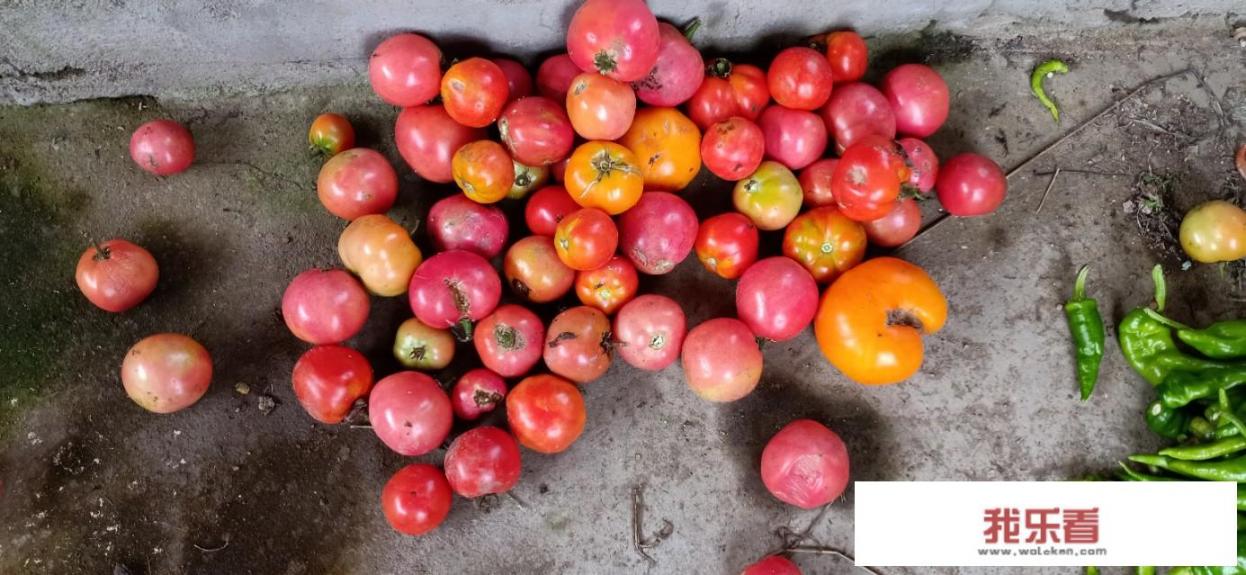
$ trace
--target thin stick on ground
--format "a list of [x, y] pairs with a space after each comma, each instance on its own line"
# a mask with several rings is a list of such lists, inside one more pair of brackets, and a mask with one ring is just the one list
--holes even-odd
[[882, 575], [879, 571], [869, 567], [856, 565], [855, 558], [840, 550], [831, 547], [821, 546], [793, 546], [785, 549], [784, 553], [799, 554], [828, 555], [838, 557], [853, 563], [855, 568], [876, 575]]
[[1035, 211], [1035, 215], [1039, 213], [1043, 207], [1047, 198], [1053, 187], [1057, 178], [1061, 172], [1061, 168], [1057, 167], [1052, 175], [1048, 185], [1045, 190]]
[[209, 548], [201, 546], [196, 543], [192, 543], [193, 547], [201, 552], [210, 553], [221, 551], [228, 547], [231, 539], [227, 533], [223, 538], [223, 543], [217, 547]]
[[673, 524], [668, 520], [663, 519], [663, 527], [651, 537], [647, 537], [643, 534], [644, 512], [643, 483], [633, 486], [632, 493], [632, 535], [633, 549], [650, 564], [657, 564], [656, 560], [645, 551], [648, 549], [655, 548], [673, 533]]

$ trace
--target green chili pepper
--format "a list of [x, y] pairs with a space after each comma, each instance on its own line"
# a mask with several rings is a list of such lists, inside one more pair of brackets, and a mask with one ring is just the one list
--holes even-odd
[[1060, 118], [1058, 105], [1047, 95], [1044, 86], [1044, 80], [1054, 74], [1066, 74], [1069, 70], [1068, 65], [1059, 59], [1051, 59], [1040, 64], [1033, 70], [1030, 80], [1030, 86], [1033, 94], [1051, 113], [1055, 121], [1059, 124]]
[[1136, 575], [1156, 575], [1156, 568], [1153, 566], [1137, 566], [1136, 569]]
[[1119, 464], [1122, 470], [1121, 475], [1121, 479], [1128, 481], [1175, 481], [1178, 479], [1167, 477], [1142, 473], [1135, 470], [1122, 462]]
[[1218, 394], [1219, 406], [1221, 411], [1220, 418], [1238, 430], [1240, 436], [1246, 436], [1246, 424], [1235, 414], [1232, 406], [1229, 401], [1228, 393], [1224, 388], [1220, 388]]
[[1246, 485], [1241, 484], [1239, 483], [1237, 490], [1237, 498], [1236, 505], [1238, 510], [1246, 510]]
[[1088, 266], [1082, 266], [1076, 277], [1072, 298], [1065, 303], [1064, 308], [1069, 328], [1073, 338], [1077, 361], [1076, 366], [1081, 398], [1084, 402], [1089, 398], [1096, 384], [1104, 351], [1105, 333], [1104, 325], [1099, 312], [1096, 300], [1085, 296], [1085, 284], [1089, 270]]
[[1092, 566], [1088, 566], [1084, 568], [1084, 575], [1100, 575], [1100, 571], [1098, 567]]
[[1186, 434], [1190, 418], [1188, 414], [1180, 410], [1168, 408], [1161, 401], [1156, 400], [1146, 409], [1146, 421], [1148, 428], [1162, 437], [1177, 440], [1181, 440]]
[[1170, 447], [1159, 451], [1159, 455], [1170, 457], [1174, 459], [1193, 461], [1202, 461], [1233, 454], [1246, 449], [1246, 438], [1239, 435], [1207, 443]]
[[1246, 318], [1216, 322], [1204, 328], [1196, 329], [1186, 327], [1176, 331], [1178, 339], [1205, 356], [1215, 359], [1233, 359], [1246, 357]]
[[[1202, 363], [1196, 364], [1182, 361], [1179, 365], [1189, 369], [1182, 371], [1170, 370], [1158, 389], [1160, 398], [1164, 405], [1173, 409], [1180, 408], [1196, 400], [1213, 398], [1222, 390], [1227, 391], [1246, 382], [1246, 367], [1227, 366], [1222, 364], [1208, 366]], [[1178, 365], [1178, 362], [1170, 362], [1166, 365]], [[1210, 360], [1195, 360], [1204, 363]]]
[[1131, 461], [1153, 466], [1187, 476], [1212, 481], [1246, 481], [1246, 456], [1240, 456], [1235, 458], [1215, 461], [1183, 461], [1160, 455], [1135, 455], [1128, 457]]
[[1191, 435], [1201, 440], [1206, 441], [1214, 438], [1219, 439], [1237, 434], [1235, 428], [1231, 434], [1221, 434], [1219, 429], [1212, 424], [1206, 419], [1200, 416], [1196, 416], [1191, 418], [1186, 427], [1187, 432]]

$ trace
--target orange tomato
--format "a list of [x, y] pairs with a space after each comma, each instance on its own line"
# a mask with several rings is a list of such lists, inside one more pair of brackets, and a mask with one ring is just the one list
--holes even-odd
[[805, 267], [819, 284], [828, 282], [843, 272], [859, 264], [863, 260], [868, 238], [862, 224], [848, 218], [832, 207], [819, 207], [799, 215], [787, 226], [782, 246], [782, 253]]
[[629, 260], [620, 256], [614, 256], [602, 267], [593, 270], [577, 272], [575, 284], [576, 292], [579, 299], [584, 305], [596, 308], [608, 315], [612, 315], [624, 304], [630, 301], [635, 297], [638, 287], [639, 278], [635, 267]]
[[591, 141], [579, 146], [569, 158], [564, 178], [564, 184], [571, 197], [581, 206], [587, 208], [598, 208], [612, 215], [620, 214], [635, 205], [639, 200], [644, 188], [644, 179], [635, 155], [628, 148], [616, 143], [604, 141]]
[[592, 72], [588, 72], [575, 77], [570, 85], [566, 100], [568, 117], [574, 130], [579, 136], [589, 140], [615, 140], [624, 134], [633, 121], [636, 110], [636, 99], [634, 90], [630, 85]]
[[346, 268], [358, 275], [367, 289], [380, 296], [390, 297], [405, 294], [415, 269], [422, 261], [422, 255], [407, 230], [385, 215], [374, 214], [358, 217], [342, 232], [338, 244], [339, 255]]
[[897, 383], [909, 377], [919, 369], [923, 355], [922, 334], [937, 332], [945, 323], [948, 311], [946, 299], [934, 281], [918, 266], [897, 258], [883, 257], [869, 260], [845, 272], [823, 294], [814, 324], [815, 336], [822, 351], [832, 365], [849, 378], [859, 383], [873, 385]]
[[578, 271], [593, 270], [603, 266], [614, 256], [618, 242], [618, 230], [612, 219], [602, 210], [591, 208], [584, 208], [568, 215], [558, 223], [553, 240], [556, 252], [559, 258], [566, 266]]
[[700, 170], [702, 162], [700, 152], [701, 134], [696, 125], [686, 116], [675, 108], [645, 108], [637, 112], [630, 128], [618, 142], [633, 152], [640, 161], [639, 167], [644, 178], [646, 188], [662, 191], [678, 191], [686, 188]]
[[328, 158], [355, 146], [355, 133], [352, 126], [344, 116], [333, 113], [325, 113], [316, 117], [310, 127], [308, 136], [311, 147]]
[[454, 154], [452, 160], [452, 172], [454, 180], [467, 197], [481, 204], [495, 203], [507, 197], [515, 183], [515, 169], [513, 161], [501, 144], [488, 140], [479, 140], [462, 146]]

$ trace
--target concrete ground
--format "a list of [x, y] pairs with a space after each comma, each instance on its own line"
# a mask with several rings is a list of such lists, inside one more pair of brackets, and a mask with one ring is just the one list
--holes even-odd
[[[360, 127], [362, 144], [384, 149], [405, 176], [396, 218], [414, 229], [431, 200], [452, 190], [421, 184], [399, 160], [390, 142], [396, 111], [379, 103], [364, 84], [185, 99], [127, 98], [0, 110], [0, 442], [0, 572], [161, 574], [566, 573], [732, 573], [808, 529], [807, 543], [853, 550], [853, 490], [824, 512], [796, 510], [769, 497], [758, 477], [758, 457], [769, 436], [793, 418], [817, 417], [845, 437], [856, 480], [1060, 480], [1111, 469], [1123, 456], [1159, 446], [1141, 418], [1152, 391], [1124, 364], [1112, 337], [1093, 401], [1078, 402], [1062, 304], [1078, 265], [1092, 263], [1090, 290], [1110, 321], [1149, 299], [1148, 269], [1161, 260], [1171, 275], [1173, 316], [1196, 323], [1242, 313], [1240, 270], [1199, 265], [1188, 271], [1137, 225], [1155, 205], [1180, 212], [1205, 198], [1242, 196], [1246, 185], [1231, 168], [1230, 153], [1246, 132], [1246, 51], [1232, 40], [1224, 19], [1202, 18], [1126, 24], [1079, 33], [1043, 33], [1006, 27], [986, 38], [914, 32], [873, 38], [876, 71], [903, 60], [928, 60], [954, 89], [952, 117], [932, 143], [941, 155], [978, 150], [1011, 169], [1148, 78], [1190, 68], [1152, 87], [1014, 175], [1004, 208], [989, 218], [945, 221], [898, 254], [925, 267], [945, 290], [953, 312], [945, 330], [929, 338], [922, 372], [901, 385], [869, 389], [844, 380], [822, 359], [810, 334], [765, 348], [766, 370], [759, 390], [735, 404], [713, 405], [692, 396], [676, 367], [651, 376], [617, 362], [606, 377], [585, 387], [590, 423], [576, 446], [557, 457], [524, 452], [524, 476], [513, 496], [479, 503], [458, 499], [442, 528], [422, 538], [404, 538], [388, 529], [377, 504], [381, 485], [403, 464], [442, 457], [402, 458], [388, 451], [368, 430], [316, 425], [297, 405], [287, 380], [304, 346], [287, 332], [276, 313], [287, 280], [306, 267], [337, 265], [335, 242], [343, 224], [321, 209], [313, 190], [319, 162], [306, 152], [305, 127], [321, 111], [345, 112]], [[217, 371], [211, 391], [193, 408], [166, 417], [145, 413], [126, 398], [117, 376], [122, 356], [133, 342], [159, 330], [191, 333], [212, 351]], [[161, 283], [147, 303], [125, 315], [106, 314], [87, 304], [72, 283], [75, 260], [92, 238], [127, 237], [151, 249], [161, 264]], [[137, 170], [127, 156], [128, 135], [140, 122], [165, 115], [187, 123], [200, 145], [196, 165], [185, 174], [159, 180]], [[682, 299], [691, 323], [732, 313], [732, 288], [688, 260], [674, 273], [641, 286]], [[396, 368], [388, 356], [393, 330], [410, 313], [403, 298], [374, 301], [370, 323], [356, 342], [385, 374]], [[1065, 112], [1058, 127], [1028, 92], [1028, 71], [1050, 55], [1068, 59], [1074, 71], [1050, 83]], [[669, 521], [674, 530], [645, 560], [632, 548], [633, 492], [643, 488], [646, 535]], [[706, 177], [686, 193], [703, 217], [728, 209], [728, 187]], [[800, 555], [795, 558], [807, 575], [859, 572], [834, 556]], [[882, 569], [885, 574], [1014, 573], [1004, 569]], [[1063, 170], [1038, 209], [1056, 167]], [[1074, 573], [1070, 568], [1014, 572]]]

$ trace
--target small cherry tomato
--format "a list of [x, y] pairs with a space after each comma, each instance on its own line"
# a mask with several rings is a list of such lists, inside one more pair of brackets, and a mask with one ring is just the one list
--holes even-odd
[[639, 369], [654, 371], [661, 370], [673, 363], [679, 357], [686, 331], [686, 320], [683, 310], [676, 301], [661, 295], [647, 294], [630, 301], [622, 306], [615, 318], [613, 326], [617, 353], [627, 363]]
[[924, 139], [935, 133], [945, 123], [949, 110], [949, 91], [945, 82], [939, 74], [928, 66], [917, 64], [905, 64], [892, 69], [883, 79], [881, 89], [890, 102], [896, 118], [897, 133]]
[[769, 492], [783, 502], [805, 509], [812, 509], [831, 503], [843, 493], [849, 481], [849, 456], [845, 445], [837, 434], [818, 422], [808, 419], [799, 419], [786, 425], [769, 440], [762, 453], [760, 469], [763, 482]]
[[282, 300], [282, 316], [288, 328], [298, 338], [312, 344], [330, 344], [339, 343], [352, 337], [361, 330], [369, 315], [370, 301], [366, 291], [354, 277], [342, 270], [325, 270], [313, 269], [304, 272], [295, 277], [286, 288]]
[[400, 325], [397, 331], [392, 351], [395, 359], [406, 368], [431, 371], [443, 369], [448, 366], [454, 357], [456, 344], [453, 336], [448, 330], [431, 327], [414, 317], [406, 320]]
[[787, 257], [777, 256], [760, 260], [746, 270], [739, 280], [736, 290], [736, 305], [738, 316], [749, 328], [755, 336], [775, 341], [784, 341], [794, 338], [812, 322], [817, 308], [819, 292], [814, 278], [798, 263]]
[[619, 217], [619, 249], [635, 266], [639, 272], [649, 275], [662, 275], [670, 272], [687, 257], [693, 247], [698, 229], [698, 220], [695, 212], [687, 202], [678, 196], [665, 192], [646, 192], [635, 206]]
[[705, 165], [713, 174], [726, 181], [737, 181], [752, 173], [760, 164], [764, 156], [765, 149], [763, 132], [755, 123], [739, 116], [735, 116], [712, 126], [707, 130], [701, 143], [701, 155]]
[[614, 255], [605, 265], [593, 270], [578, 272], [576, 276], [576, 294], [582, 304], [598, 309], [608, 315], [612, 314], [635, 296], [638, 289], [639, 281], [636, 269], [627, 259]]
[[412, 275], [408, 292], [410, 304], [415, 316], [422, 322], [435, 328], [452, 328], [460, 341], [469, 341], [474, 323], [489, 315], [496, 307], [501, 297], [501, 281], [491, 264], [481, 256], [464, 250], [451, 250], [436, 254], [424, 261]]
[[826, 158], [814, 162], [801, 171], [798, 180], [802, 190], [805, 205], [812, 207], [835, 206], [836, 204], [832, 187], [832, 177], [839, 160], [834, 158]]
[[457, 62], [447, 69], [441, 81], [440, 94], [447, 113], [457, 122], [469, 127], [482, 128], [496, 121], [509, 98], [507, 77], [503, 69], [493, 62], [483, 58], [474, 57]]
[[599, 208], [612, 215], [617, 215], [629, 209], [639, 201], [644, 188], [644, 179], [636, 156], [624, 146], [612, 142], [592, 141], [579, 146], [568, 161], [564, 183], [569, 195], [581, 206], [587, 208]]
[[751, 393], [760, 380], [763, 367], [763, 357], [755, 337], [744, 322], [733, 318], [717, 318], [705, 322], [691, 329], [684, 338], [681, 361], [687, 384], [702, 399], [715, 402], [728, 402], [737, 400]]
[[518, 305], [505, 304], [498, 307], [492, 314], [480, 321], [474, 334], [473, 341], [477, 353], [485, 367], [503, 377], [519, 377], [525, 375], [541, 360], [545, 334], [544, 325], [535, 313]]
[[575, 280], [576, 272], [564, 264], [556, 251], [553, 238], [546, 236], [529, 236], [514, 243], [508, 250], [504, 259], [503, 271], [507, 282], [513, 292], [529, 301], [536, 303], [546, 303], [559, 299], [569, 291]]
[[167, 176], [182, 172], [189, 168], [194, 159], [195, 147], [193, 137], [187, 128], [174, 120], [160, 119], [143, 124], [133, 133], [129, 148], [131, 158], [141, 169], [157, 176]]
[[702, 222], [694, 245], [699, 260], [707, 270], [725, 279], [736, 279], [757, 260], [759, 245], [759, 233], [749, 218], [739, 213], [732, 212], [711, 217]]
[[500, 253], [505, 245], [509, 232], [509, 226], [504, 213], [494, 205], [483, 205], [474, 201], [462, 194], [454, 194], [438, 201], [431, 207], [427, 219], [427, 225], [436, 251], [445, 251], [459, 249], [473, 252], [487, 259], [491, 259]]
[[355, 144], [355, 133], [353, 127], [344, 116], [334, 113], [325, 113], [316, 117], [310, 126], [308, 135], [309, 143], [313, 150], [327, 157], [333, 156], [343, 151], [353, 148]]
[[399, 114], [395, 127], [395, 143], [400, 154], [408, 165], [423, 179], [437, 183], [448, 183], [453, 181], [452, 157], [462, 146], [485, 137], [484, 130], [467, 127], [453, 120], [441, 105], [407, 107]]
[[582, 71], [598, 73], [622, 82], [630, 82], [642, 79], [653, 67], [659, 55], [660, 33], [657, 19], [643, 0], [586, 0], [575, 12], [568, 26], [566, 43], [569, 57]]
[[880, 247], [897, 247], [909, 241], [920, 231], [922, 220], [921, 210], [915, 199], [907, 198], [900, 201], [893, 210], [881, 218], [862, 223], [865, 232], [869, 242]]
[[533, 78], [521, 62], [508, 58], [495, 58], [491, 61], [502, 70], [507, 82], [507, 103], [532, 95], [533, 90]]
[[895, 142], [878, 136], [871, 136], [863, 139], [847, 149], [841, 157], [832, 174], [832, 185], [833, 195], [841, 212], [855, 221], [870, 221], [884, 216], [894, 208], [900, 193], [902, 183], [907, 182], [911, 174], [904, 160], [901, 149]]
[[380, 43], [372, 53], [369, 63], [369, 78], [373, 89], [382, 100], [394, 106], [407, 107], [423, 105], [438, 95], [442, 77], [440, 66], [442, 53], [433, 42], [417, 34], [406, 33], [393, 36]]
[[507, 492], [518, 483], [521, 472], [521, 458], [518, 443], [510, 434], [496, 427], [483, 426], [465, 431], [453, 441], [447, 450], [444, 459], [445, 475], [452, 490], [461, 497], [471, 498]]
[[911, 174], [907, 184], [917, 190], [924, 196], [928, 196], [935, 186], [937, 179], [939, 167], [939, 160], [932, 148], [923, 141], [913, 138], [903, 138], [897, 141], [906, 154], [907, 162], [911, 167]]
[[211, 358], [207, 350], [195, 340], [185, 335], [169, 333], [161, 333], [144, 338], [129, 349], [122, 363], [121, 378], [126, 393], [137, 404], [148, 411], [156, 413], [171, 413], [193, 405], [205, 394], [210, 384], [213, 371]]
[[106, 311], [117, 313], [133, 308], [146, 299], [156, 289], [159, 273], [158, 264], [149, 251], [124, 239], [112, 239], [89, 247], [80, 257], [76, 267], [75, 280], [81, 292], [93, 304]]
[[554, 238], [554, 245], [559, 259], [573, 270], [584, 271], [598, 268], [605, 264], [614, 254], [618, 245], [619, 233], [614, 221], [604, 211], [594, 208], [584, 208], [566, 216], [557, 226]]
[[686, 188], [701, 169], [701, 135], [695, 124], [675, 108], [645, 108], [637, 112], [631, 126], [618, 142], [644, 160], [639, 165], [647, 189], [663, 191], [678, 191]]
[[1179, 236], [1183, 250], [1195, 261], [1202, 263], [1212, 263], [1238, 260], [1246, 256], [1246, 211], [1229, 202], [1222, 200], [1213, 200], [1199, 205], [1187, 212], [1180, 225]]
[[394, 451], [405, 456], [418, 456], [438, 448], [446, 438], [450, 430], [453, 416], [449, 398], [435, 380], [424, 374], [412, 371], [402, 371], [378, 380], [369, 397], [369, 419], [374, 431], [384, 444]]
[[784, 49], [772, 61], [767, 73], [767, 78], [769, 93], [779, 105], [796, 110], [814, 110], [824, 105], [832, 93], [833, 79], [831, 66], [825, 56], [810, 48], [798, 46]]
[[588, 306], [577, 306], [559, 313], [551, 322], [547, 331], [543, 357], [548, 368], [556, 374], [581, 384], [595, 380], [605, 374], [611, 364], [611, 328], [609, 319], [602, 311]]
[[536, 452], [551, 454], [564, 451], [576, 441], [584, 429], [586, 414], [582, 395], [575, 385], [558, 376], [544, 374], [527, 377], [514, 387], [506, 399], [507, 420], [512, 431], [521, 445]]
[[754, 173], [747, 178], [736, 183], [733, 194], [733, 201], [736, 209], [748, 217], [759, 230], [770, 231], [781, 229], [793, 220], [799, 212], [803, 199], [802, 192], [798, 181], [789, 169], [775, 161], [764, 161]]
[[542, 96], [559, 103], [565, 103], [567, 94], [574, 78], [583, 72], [570, 58], [565, 52], [550, 57], [543, 61], [538, 69], [536, 77], [537, 91]]
[[567, 215], [582, 208], [571, 197], [563, 186], [553, 185], [540, 189], [530, 197], [525, 207], [525, 222], [532, 234], [552, 237], [556, 230], [557, 224]]
[[485, 368], [475, 368], [460, 376], [451, 391], [451, 400], [455, 418], [467, 421], [474, 421], [482, 415], [493, 411], [497, 406], [503, 402], [508, 391], [504, 380], [497, 374]]
[[545, 185], [549, 178], [549, 169], [544, 166], [529, 166], [514, 160], [514, 177], [512, 186], [507, 195], [507, 199], [518, 200], [525, 198], [532, 191]]
[[576, 77], [571, 84], [566, 101], [567, 111], [571, 124], [578, 135], [588, 140], [616, 140], [625, 134], [632, 123], [636, 110], [635, 94], [630, 86], [619, 81], [593, 73], [585, 73]]
[[292, 378], [293, 389], [298, 402], [312, 418], [320, 422], [330, 424], [340, 423], [347, 415], [357, 400], [367, 396], [373, 384], [373, 371], [367, 359], [355, 349], [337, 345], [315, 346], [303, 354], [293, 367]]
[[480, 140], [463, 146], [453, 155], [453, 169], [454, 181], [467, 197], [479, 203], [486, 204], [495, 203], [506, 198], [514, 184], [515, 172], [513, 161], [500, 143], [489, 140]]
[[838, 86], [825, 107], [820, 110], [820, 115], [836, 144], [836, 149], [841, 155], [845, 149], [866, 136], [875, 135], [894, 140], [896, 133], [896, 121], [888, 99], [878, 90], [868, 84], [859, 82]]
[[406, 535], [422, 535], [437, 528], [448, 514], [452, 503], [453, 495], [450, 485], [441, 470], [434, 466], [426, 464], [411, 464], [402, 468], [387, 481], [381, 493], [382, 510], [387, 521], [394, 530]]
[[374, 150], [363, 148], [354, 148], [332, 157], [322, 166], [317, 182], [317, 190], [320, 201], [331, 214], [349, 221], [370, 214], [383, 214], [392, 207], [397, 197], [398, 185], [397, 174], [384, 156]]
[[866, 232], [861, 224], [846, 217], [833, 207], [819, 207], [808, 211], [796, 217], [786, 228], [782, 246], [783, 254], [802, 265], [818, 283], [827, 283], [843, 272], [855, 266], [863, 260], [867, 242]]
[[633, 83], [638, 99], [651, 106], [677, 106], [688, 100], [701, 84], [705, 75], [705, 66], [700, 52], [691, 44], [690, 37], [695, 28], [690, 29], [687, 33], [666, 22], [659, 22], [660, 44], [657, 60], [645, 77]]
[[524, 97], [509, 104], [498, 121], [500, 138], [516, 161], [532, 166], [547, 166], [568, 157], [574, 144], [575, 132], [567, 115], [565, 105], [543, 97]]
[[770, 106], [762, 114], [759, 120], [759, 126], [763, 134], [766, 157], [775, 160], [793, 170], [802, 169], [820, 158], [825, 151], [828, 143], [826, 128], [821, 118], [813, 112], [793, 110], [779, 106]]
[[831, 67], [835, 84], [859, 81], [865, 74], [868, 62], [868, 48], [863, 38], [856, 31], [846, 30], [827, 33], [824, 40], [826, 46], [825, 55]]
[[991, 159], [977, 154], [963, 153], [950, 159], [940, 167], [936, 185], [936, 192], [940, 202], [948, 213], [957, 216], [973, 216], [986, 215], [995, 211], [1004, 201], [1007, 189], [1007, 179], [1001, 168]]
[[791, 560], [779, 555], [770, 555], [746, 567], [740, 575], [802, 575], [801, 571]]
[[340, 236], [338, 244], [339, 256], [345, 267], [358, 275], [366, 288], [371, 292], [384, 297], [398, 296], [406, 291], [412, 275], [422, 261], [422, 254], [405, 229], [385, 215], [374, 214], [360, 217], [347, 226]]

